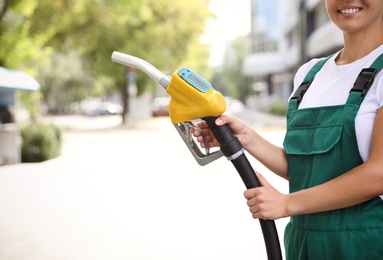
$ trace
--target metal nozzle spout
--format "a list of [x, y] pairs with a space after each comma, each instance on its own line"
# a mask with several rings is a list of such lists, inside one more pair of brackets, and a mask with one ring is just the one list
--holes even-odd
[[162, 87], [166, 89], [170, 82], [171, 77], [169, 75], [165, 74], [159, 70], [151, 64], [146, 61], [136, 57], [119, 52], [115, 51], [112, 54], [112, 61], [121, 64], [128, 66], [134, 67], [141, 70], [149, 76], [154, 80], [159, 83]]

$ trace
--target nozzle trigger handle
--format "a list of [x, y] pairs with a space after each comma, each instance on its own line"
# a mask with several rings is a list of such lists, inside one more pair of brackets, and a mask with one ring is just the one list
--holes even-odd
[[222, 150], [218, 150], [214, 152], [210, 153], [208, 148], [205, 145], [205, 155], [204, 153], [200, 151], [198, 143], [193, 139], [191, 134], [189, 130], [191, 126], [192, 127], [198, 127], [193, 123], [189, 121], [187, 122], [179, 123], [174, 125], [177, 131], [180, 135], [182, 139], [185, 143], [191, 153], [196, 160], [199, 165], [203, 166], [223, 156]]

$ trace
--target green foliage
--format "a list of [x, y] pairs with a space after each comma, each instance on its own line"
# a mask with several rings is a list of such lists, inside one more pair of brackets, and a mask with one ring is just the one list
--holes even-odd
[[273, 103], [270, 107], [270, 112], [271, 114], [281, 116], [285, 116], [287, 112], [287, 108], [286, 105], [280, 102], [277, 102]]
[[224, 59], [222, 64], [220, 67], [216, 68], [213, 74], [212, 83], [213, 87], [225, 95], [229, 96], [245, 101], [246, 96], [249, 94], [249, 79], [242, 75], [241, 69], [244, 60], [248, 54], [247, 40], [245, 36], [242, 36], [235, 39], [229, 43], [226, 49]]
[[21, 128], [22, 148], [22, 162], [40, 162], [54, 158], [60, 155], [61, 146], [62, 140], [62, 134], [61, 129], [54, 125], [32, 124]]
[[73, 51], [63, 54], [56, 52], [51, 56], [51, 60], [49, 64], [37, 66], [39, 74], [37, 78], [41, 85], [41, 90], [45, 98], [45, 102], [49, 111], [52, 113], [63, 113], [66, 105], [78, 101], [82, 100], [89, 96], [93, 96], [96, 92], [96, 90], [93, 86], [93, 80], [87, 75], [87, 71], [79, 55]]
[[[126, 87], [125, 67], [111, 62], [111, 55], [114, 50], [130, 54], [147, 60], [163, 71], [170, 72], [191, 61], [198, 67], [204, 67], [208, 60], [208, 55], [201, 55], [207, 51], [207, 46], [203, 46], [199, 41], [199, 36], [203, 33], [205, 26], [205, 20], [210, 16], [208, 0], [180, 0], [176, 1], [164, 0], [69, 0], [63, 1], [41, 0], [3, 0], [3, 13], [0, 17], [0, 66], [15, 68], [25, 71], [36, 77], [41, 81], [44, 101], [62, 108], [64, 103], [70, 102], [86, 96], [91, 96], [109, 92], [112, 88], [124, 91]], [[153, 82], [145, 75], [138, 73], [138, 93], [142, 93], [144, 89], [153, 86]], [[77, 55], [82, 64], [78, 64], [71, 61], [70, 55]], [[99, 79], [109, 84], [100, 84]], [[72, 78], [68, 79], [71, 74]]]
[[17, 102], [18, 104], [22, 104], [21, 108], [26, 109], [29, 113], [30, 118], [28, 119], [32, 122], [36, 122], [37, 117], [41, 114], [41, 112], [39, 108], [39, 104], [42, 98], [41, 99], [42, 93], [40, 92], [20, 91], [16, 92], [17, 96]]
[[0, 66], [23, 69], [33, 73], [32, 69], [27, 69], [43, 59], [47, 55], [49, 55], [50, 49], [44, 45], [53, 35], [52, 29], [48, 26], [43, 32], [37, 33], [33, 32], [31, 28], [33, 21], [32, 19], [35, 11], [39, 4], [39, 0], [4, 0], [3, 7], [3, 15], [0, 21], [0, 40], [1, 44], [0, 55]]

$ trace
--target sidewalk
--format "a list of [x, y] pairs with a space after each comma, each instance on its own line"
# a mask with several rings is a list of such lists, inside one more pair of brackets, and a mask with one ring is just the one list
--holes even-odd
[[[130, 120], [122, 126], [122, 120], [119, 115], [113, 116], [90, 117], [79, 115], [71, 115], [65, 116], [57, 116], [47, 117], [42, 120], [46, 123], [50, 123], [55, 124], [70, 132], [86, 132], [95, 131], [128, 130], [141, 129], [154, 130], [164, 124], [172, 124], [170, 117], [159, 117], [144, 119], [140, 119]], [[266, 130], [283, 130], [286, 126], [286, 120], [284, 116], [276, 116], [262, 112], [246, 109], [238, 113], [232, 114], [247, 123], [254, 128], [261, 131]]]
[[[0, 259], [15, 260], [197, 260], [266, 259], [263, 237], [258, 221], [251, 219], [243, 197], [244, 186], [235, 170], [226, 159], [222, 158], [204, 167], [198, 165], [184, 145], [168, 118], [156, 118], [125, 126], [113, 126], [115, 120], [104, 118], [96, 124], [94, 120], [82, 121], [82, 127], [65, 132], [62, 156], [42, 163], [21, 164], [0, 167]], [[263, 166], [249, 158], [252, 165], [266, 176], [273, 185], [283, 192], [287, 192], [287, 183], [267, 173]], [[261, 133], [274, 142], [282, 143], [283, 131], [268, 131]], [[282, 248], [283, 231], [287, 218], [276, 221]]]

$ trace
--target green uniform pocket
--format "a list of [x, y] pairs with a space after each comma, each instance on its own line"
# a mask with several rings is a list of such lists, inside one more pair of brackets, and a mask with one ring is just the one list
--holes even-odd
[[[328, 152], [339, 142], [342, 134], [343, 126], [341, 125], [337, 125], [333, 126], [328, 126], [305, 128], [293, 128], [288, 130], [284, 143], [285, 149], [287, 154], [292, 155], [309, 155], [320, 154]], [[312, 142], [307, 142], [307, 140], [312, 140]], [[302, 139], [306, 139], [303, 141]]]
[[343, 125], [334, 125], [331, 126], [292, 128], [287, 132], [284, 143], [285, 150], [288, 155], [289, 165], [289, 172], [290, 192], [292, 192], [310, 187], [312, 187], [327, 181], [337, 176], [340, 169], [340, 142], [343, 130]]

